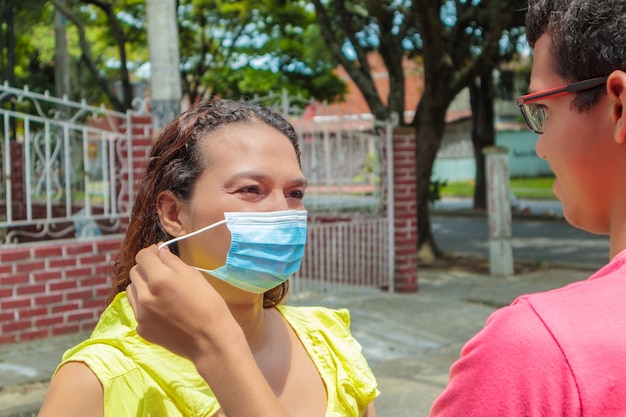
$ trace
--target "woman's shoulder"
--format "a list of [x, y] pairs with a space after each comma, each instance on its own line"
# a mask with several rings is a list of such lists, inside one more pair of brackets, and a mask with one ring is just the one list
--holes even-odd
[[349, 334], [351, 322], [349, 310], [343, 308], [335, 309], [319, 306], [300, 306], [278, 305], [278, 309], [288, 322], [293, 323], [295, 321], [304, 325], [318, 329], [331, 329], [336, 332]]
[[60, 366], [52, 380], [39, 414], [40, 417], [59, 415], [70, 416], [81, 416], [90, 417], [103, 416], [104, 412], [103, 404], [104, 402], [104, 395], [103, 388], [99, 380], [91, 369], [83, 363], [79, 362], [68, 362]]

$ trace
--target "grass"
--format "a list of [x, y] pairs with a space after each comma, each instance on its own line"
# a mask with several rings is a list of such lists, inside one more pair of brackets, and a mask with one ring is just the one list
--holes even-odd
[[[536, 199], [552, 199], [556, 198], [552, 190], [552, 185], [554, 181], [554, 177], [526, 177], [522, 178], [512, 178], [509, 185], [512, 192], [517, 198]], [[473, 196], [475, 183], [473, 181], [455, 182], [449, 182], [440, 189], [441, 197], [469, 197]]]

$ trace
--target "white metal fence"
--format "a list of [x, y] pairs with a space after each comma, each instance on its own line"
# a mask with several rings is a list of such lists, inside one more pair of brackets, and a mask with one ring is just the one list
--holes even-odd
[[130, 115], [71, 101], [33, 92], [28, 89], [15, 89], [6, 84], [0, 85], [0, 197], [3, 209], [0, 213], [0, 239], [5, 245], [27, 241], [79, 236], [89, 236], [119, 229], [120, 221], [128, 217], [133, 194], [131, 176], [133, 164], [131, 146]]

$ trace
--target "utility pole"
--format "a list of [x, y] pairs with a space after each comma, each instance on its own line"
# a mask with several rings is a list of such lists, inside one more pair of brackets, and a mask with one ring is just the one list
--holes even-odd
[[182, 91], [179, 66], [179, 40], [177, 22], [176, 0], [146, 0], [148, 47], [151, 69], [151, 81], [150, 79], [152, 123], [155, 138], [162, 128], [179, 114], [181, 110]]
[[[59, 9], [55, 8], [54, 18], [55, 38], [55, 56], [54, 60], [55, 66], [54, 72], [55, 82], [55, 92], [57, 97], [61, 98], [65, 96], [70, 97], [70, 74], [69, 55], [67, 45], [66, 22], [66, 18]], [[63, 4], [66, 0], [58, 0]], [[62, 111], [65, 109], [59, 109]]]

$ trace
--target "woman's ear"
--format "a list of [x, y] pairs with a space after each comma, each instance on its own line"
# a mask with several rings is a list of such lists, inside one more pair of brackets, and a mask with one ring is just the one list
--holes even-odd
[[626, 72], [619, 70], [617, 70], [611, 73], [607, 81], [607, 92], [611, 101], [612, 109], [612, 120], [614, 124], [614, 138], [616, 142], [621, 144], [626, 142]]
[[185, 206], [173, 192], [169, 191], [164, 191], [159, 194], [156, 201], [156, 207], [160, 223], [168, 234], [175, 237], [181, 236], [187, 233], [184, 223], [186, 216]]

